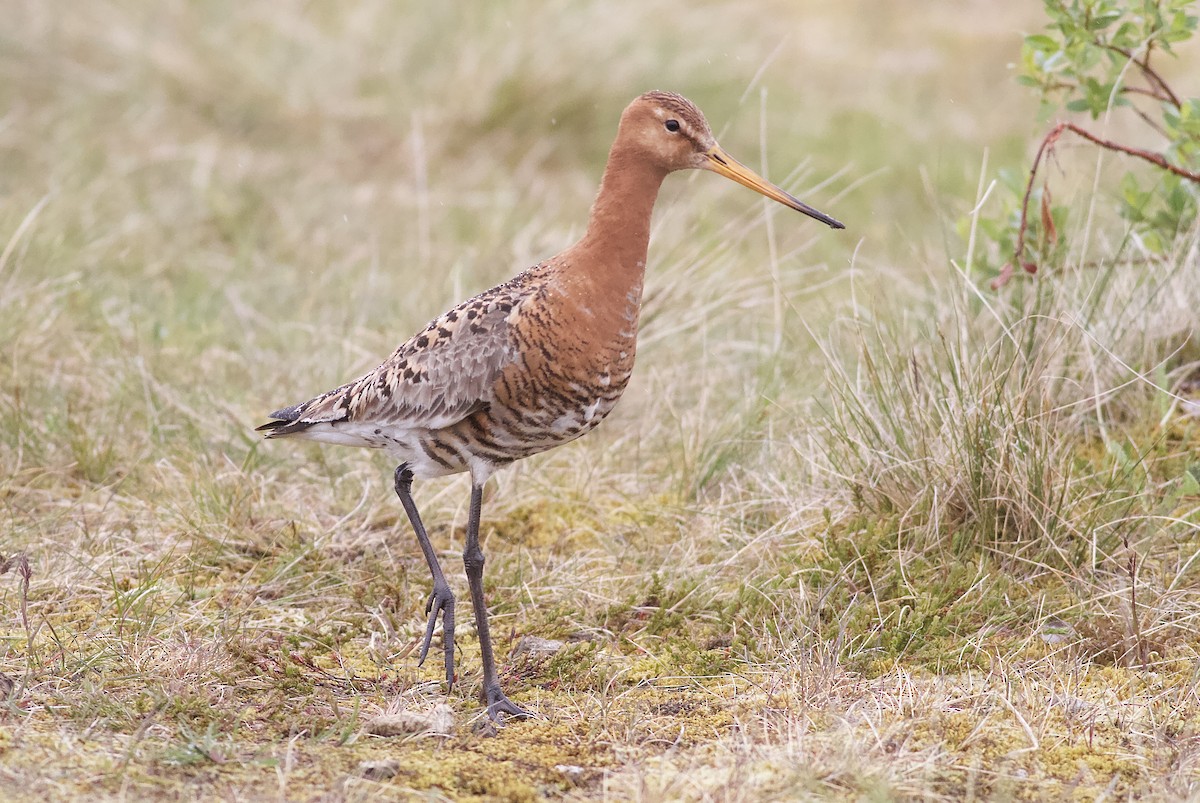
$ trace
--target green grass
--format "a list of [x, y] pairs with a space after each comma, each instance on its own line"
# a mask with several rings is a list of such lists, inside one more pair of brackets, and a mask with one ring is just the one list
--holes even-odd
[[[21, 1], [0, 37], [0, 558], [28, 559], [28, 588], [15, 562], [0, 578], [0, 670], [15, 686], [0, 704], [0, 797], [71, 799], [664, 799], [1189, 797], [1198, 793], [1200, 423], [1185, 402], [1199, 361], [1195, 236], [1165, 259], [1143, 263], [1115, 227], [997, 295], [966, 257], [959, 224], [974, 206], [984, 148], [991, 167], [1025, 168], [1034, 106], [1007, 74], [1023, 33], [1039, 26], [1038, 9], [938, 5], [647, 2], [618, 13], [598, 2], [555, 10], [517, 0], [483, 6], [130, 3], [84, 4], [68, 15]], [[429, 578], [378, 454], [258, 440], [263, 415], [365, 371], [445, 306], [559, 250], [581, 232], [621, 107], [650, 87], [678, 89], [700, 103], [727, 149], [850, 226], [845, 234], [823, 231], [707, 174], [670, 177], [656, 214], [638, 371], [618, 411], [591, 437], [505, 471], [489, 486], [483, 515], [490, 610], [506, 689], [540, 718], [478, 735], [479, 653], [465, 602], [459, 609], [459, 686], [443, 696], [437, 666], [415, 666]], [[458, 595], [468, 489], [461, 478], [418, 485], [417, 498]], [[371, 736], [368, 725], [383, 712], [425, 712], [444, 700], [456, 716], [452, 735]], [[549, 659], [509, 655], [526, 634], [568, 643]], [[395, 760], [392, 777], [364, 778], [363, 761]]]

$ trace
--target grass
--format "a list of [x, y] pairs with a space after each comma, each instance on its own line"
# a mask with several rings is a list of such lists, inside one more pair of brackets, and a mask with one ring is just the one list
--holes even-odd
[[[0, 704], [0, 797], [70, 799], [425, 799], [1184, 798], [1200, 794], [1197, 557], [1200, 552], [1200, 433], [1186, 396], [1198, 370], [1196, 233], [1166, 258], [1146, 262], [1110, 223], [1041, 276], [994, 295], [969, 262], [954, 223], [973, 209], [983, 148], [993, 166], [1022, 167], [1033, 106], [1006, 74], [1022, 32], [1038, 27], [1037, 8], [823, 5], [649, 2], [619, 15], [596, 3], [553, 14], [516, 0], [474, 9], [368, 2], [337, 9], [278, 3], [90, 3], [68, 16], [18, 2], [0, 42], [0, 515], [0, 671], [13, 685]], [[260, 441], [251, 430], [265, 414], [363, 371], [445, 306], [559, 249], [580, 232], [619, 110], [637, 91], [676, 88], [701, 103], [728, 149], [852, 227], [847, 237], [819, 231], [705, 175], [671, 177], [657, 212], [638, 370], [622, 405], [593, 436], [505, 471], [489, 488], [484, 510], [490, 608], [506, 688], [542, 718], [477, 736], [478, 650], [465, 608], [460, 613], [459, 687], [447, 698], [415, 658], [429, 581], [379, 455]], [[418, 485], [418, 501], [459, 596], [467, 488], [461, 479]], [[381, 713], [424, 713], [443, 701], [454, 711], [452, 734], [370, 735]], [[551, 658], [513, 654], [527, 634], [566, 642]]]

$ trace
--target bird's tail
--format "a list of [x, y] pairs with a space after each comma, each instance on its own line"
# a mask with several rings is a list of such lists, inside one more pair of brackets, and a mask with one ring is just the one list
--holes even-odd
[[301, 432], [312, 426], [315, 422], [302, 420], [302, 415], [309, 403], [305, 403], [284, 408], [270, 413], [268, 417], [272, 420], [256, 428], [257, 432], [264, 432], [267, 438], [283, 437]]

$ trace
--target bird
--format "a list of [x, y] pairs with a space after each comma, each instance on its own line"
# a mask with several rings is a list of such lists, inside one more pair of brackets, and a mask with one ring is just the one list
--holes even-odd
[[837, 230], [843, 223], [803, 203], [733, 158], [718, 144], [704, 115], [693, 102], [674, 92], [649, 91], [636, 98], [623, 110], [584, 235], [572, 247], [449, 309], [401, 345], [373, 371], [307, 401], [274, 411], [258, 429], [268, 438], [291, 438], [382, 450], [398, 463], [392, 482], [433, 578], [418, 665], [424, 665], [440, 616], [447, 691], [454, 687], [455, 599], [412, 497], [412, 481], [468, 472], [471, 486], [463, 559], [482, 660], [481, 700], [492, 723], [533, 716], [506, 696], [497, 675], [483, 588], [484, 554], [478, 541], [484, 485], [494, 472], [517, 461], [573, 441], [596, 427], [612, 410], [628, 384], [634, 364], [653, 205], [668, 173], [693, 168], [717, 173]]

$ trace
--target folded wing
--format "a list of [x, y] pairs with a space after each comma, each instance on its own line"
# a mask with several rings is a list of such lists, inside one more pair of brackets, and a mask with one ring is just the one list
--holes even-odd
[[273, 420], [257, 428], [269, 437], [301, 436], [311, 428], [336, 428], [342, 422], [421, 429], [438, 429], [458, 422], [492, 401], [494, 385], [503, 369], [518, 357], [510, 322], [519, 305], [519, 298], [507, 292], [504, 284], [448, 311], [398, 348], [388, 360], [364, 376], [310, 400], [269, 414]]

